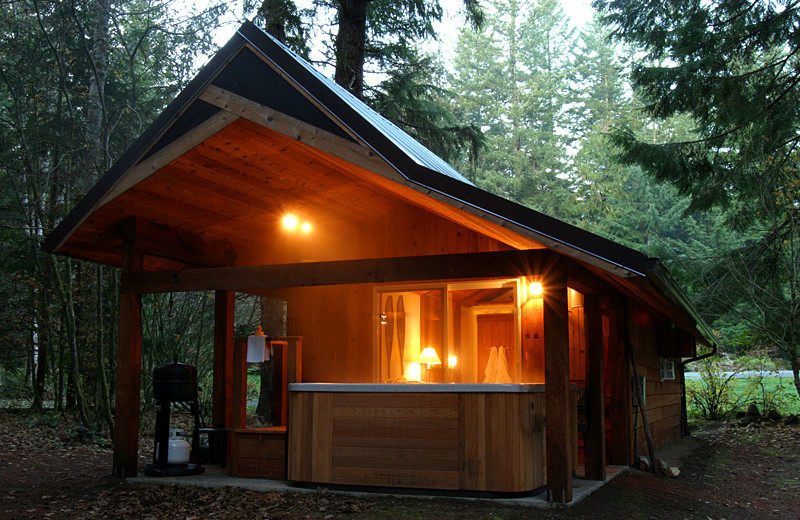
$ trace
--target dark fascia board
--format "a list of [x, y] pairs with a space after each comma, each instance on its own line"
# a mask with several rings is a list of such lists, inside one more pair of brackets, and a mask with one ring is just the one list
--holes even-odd
[[108, 171], [88, 192], [47, 237], [41, 248], [47, 252], [54, 252], [85, 219], [100, 199], [124, 176], [126, 172], [146, 156], [159, 139], [188, 108], [201, 92], [237, 53], [244, 44], [244, 40], [237, 34], [226, 43], [200, 71], [144, 132], [122, 155]]

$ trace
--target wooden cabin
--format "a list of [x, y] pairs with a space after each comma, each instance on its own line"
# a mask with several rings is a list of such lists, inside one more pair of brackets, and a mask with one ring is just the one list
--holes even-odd
[[[546, 487], [551, 501], [570, 502], [576, 467], [588, 478], [603, 479], [607, 465], [629, 465], [633, 459], [634, 429], [633, 373], [642, 378], [650, 430], [657, 446], [679, 436], [681, 429], [681, 361], [696, 355], [696, 345], [713, 339], [660, 261], [477, 188], [454, 169], [251, 23], [246, 23], [49, 236], [45, 250], [122, 269], [113, 473], [120, 477], [136, 476], [142, 345], [141, 294], [157, 292], [215, 290], [216, 304], [213, 420], [216, 426], [233, 428], [230, 457], [234, 474], [276, 477], [299, 483], [520, 494]], [[233, 292], [244, 291], [286, 301], [288, 337], [274, 343], [284, 363], [280, 396], [285, 419], [271, 429], [252, 430], [244, 423], [241, 384], [245, 346], [233, 337]]]

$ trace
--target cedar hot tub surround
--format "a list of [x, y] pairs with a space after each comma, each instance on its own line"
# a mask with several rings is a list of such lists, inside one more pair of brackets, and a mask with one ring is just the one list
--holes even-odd
[[[545, 485], [544, 385], [530, 384], [360, 384], [298, 383], [289, 386], [288, 479], [297, 483], [422, 489], [517, 494], [529, 493]], [[571, 464], [575, 460], [573, 448]]]

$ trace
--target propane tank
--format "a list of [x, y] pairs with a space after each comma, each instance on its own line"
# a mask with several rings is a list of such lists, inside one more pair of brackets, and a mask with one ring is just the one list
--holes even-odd
[[[186, 435], [184, 429], [170, 428], [168, 439], [168, 449], [167, 464], [185, 464], [189, 461], [191, 446], [189, 442], [184, 439]], [[156, 459], [158, 462], [158, 443], [156, 443]]]

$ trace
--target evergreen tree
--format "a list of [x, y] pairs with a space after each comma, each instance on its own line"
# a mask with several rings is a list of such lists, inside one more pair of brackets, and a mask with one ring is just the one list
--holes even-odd
[[562, 176], [566, 170], [563, 161], [566, 149], [566, 112], [568, 77], [571, 61], [571, 34], [566, 28], [566, 18], [558, 3], [549, 0], [532, 4], [517, 0], [493, 2], [485, 28], [477, 34], [464, 29], [460, 34], [451, 82], [459, 100], [458, 112], [464, 122], [480, 125], [486, 137], [486, 150], [468, 170], [477, 183], [484, 188], [554, 216], [562, 216], [572, 205], [568, 182]]
[[602, 11], [618, 37], [641, 49], [643, 56], [632, 72], [633, 84], [647, 102], [646, 111], [659, 120], [682, 114], [692, 117], [696, 134], [694, 138], [654, 141], [628, 127], [615, 132], [615, 141], [623, 148], [622, 161], [640, 165], [657, 178], [670, 181], [691, 200], [687, 211], [717, 207], [727, 210], [728, 222], [757, 234], [758, 238], [723, 256], [719, 280], [728, 287], [717, 286], [718, 304], [744, 310], [738, 316], [752, 325], [763, 340], [779, 348], [792, 366], [796, 388], [800, 395], [800, 180], [799, 170], [800, 85], [800, 26], [797, 22], [800, 5], [796, 1], [748, 2], [741, 0], [604, 2], [594, 1], [595, 7]]
[[[212, 49], [211, 32], [223, 6], [219, 5], [201, 13], [180, 14], [168, 3], [149, 0], [68, 2], [16, 0], [0, 4], [0, 104], [3, 116], [0, 120], [0, 186], [8, 253], [0, 258], [0, 268], [4, 301], [17, 301], [17, 309], [3, 309], [3, 322], [16, 321], [13, 330], [6, 331], [15, 347], [24, 351], [25, 381], [32, 389], [34, 406], [40, 407], [47, 387], [54, 392], [57, 409], [70, 408], [86, 426], [112, 423], [110, 393], [113, 386], [113, 361], [106, 343], [113, 343], [115, 283], [102, 269], [69, 259], [42, 254], [38, 245], [72, 206], [143, 130], [194, 74], [194, 59]], [[25, 308], [28, 320], [14, 320], [12, 315]]]

